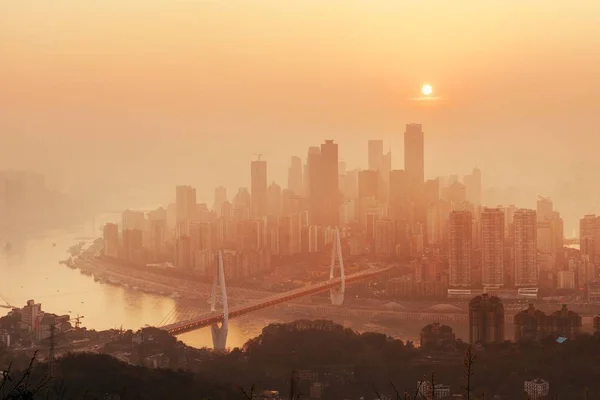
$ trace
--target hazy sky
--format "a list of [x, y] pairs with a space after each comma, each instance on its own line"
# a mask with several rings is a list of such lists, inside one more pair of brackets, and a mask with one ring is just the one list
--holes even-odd
[[[212, 203], [212, 188], [222, 182], [231, 190], [249, 184], [249, 161], [259, 152], [269, 163], [270, 177], [285, 186], [288, 160], [291, 155], [305, 156], [307, 146], [331, 137], [340, 143], [340, 155], [350, 166], [366, 167], [366, 139], [383, 138], [392, 149], [394, 167], [403, 168], [402, 135], [406, 122], [423, 122], [426, 135], [426, 176], [466, 172], [476, 165], [482, 168], [486, 185], [513, 181], [551, 192], [558, 177], [568, 183], [574, 170], [598, 169], [600, 98], [600, 1], [564, 1], [322, 0], [248, 1], [156, 0], [48, 1], [0, 0], [0, 167], [29, 167], [47, 172], [52, 182], [66, 188], [83, 188], [85, 183], [133, 186], [132, 190], [157, 194], [179, 182], [198, 186], [201, 197]], [[424, 81], [432, 84], [439, 101], [426, 103], [413, 101]], [[596, 211], [592, 201], [585, 211]], [[588, 162], [591, 167], [573, 167]]]

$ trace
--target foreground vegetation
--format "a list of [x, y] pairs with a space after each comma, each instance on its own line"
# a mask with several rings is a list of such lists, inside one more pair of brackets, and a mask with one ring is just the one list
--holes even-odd
[[[247, 342], [243, 348], [217, 354], [211, 350], [186, 348], [184, 357], [177, 356], [177, 364], [168, 369], [150, 369], [128, 365], [106, 355], [69, 355], [58, 360], [53, 378], [49, 379], [47, 365], [35, 363], [28, 374], [26, 386], [19, 382], [28, 364], [13, 365], [0, 391], [0, 399], [68, 398], [109, 399], [116, 394], [122, 399], [200, 399], [244, 399], [242, 388], [259, 390], [270, 389], [279, 390], [286, 398], [294, 388], [294, 396], [310, 393], [308, 383], [297, 379], [290, 386], [292, 371], [315, 371], [325, 366], [345, 371], [348, 379], [339, 380], [319, 374], [320, 380], [327, 381], [323, 398], [396, 397], [404, 398], [405, 393], [413, 395], [417, 383], [434, 371], [436, 383], [450, 385], [453, 393], [469, 393], [472, 399], [497, 395], [510, 400], [523, 398], [523, 380], [541, 378], [550, 382], [551, 398], [571, 399], [600, 398], [600, 382], [595, 379], [600, 373], [600, 335], [582, 335], [575, 340], [559, 344], [552, 337], [537, 343], [518, 344], [506, 343], [472, 349], [474, 361], [470, 361], [471, 374], [465, 373], [465, 354], [470, 347], [459, 341], [436, 348], [417, 349], [413, 345], [375, 333], [359, 334], [329, 321], [298, 321], [288, 324], [273, 324], [266, 327], [260, 336]], [[26, 390], [38, 390], [35, 396]]]

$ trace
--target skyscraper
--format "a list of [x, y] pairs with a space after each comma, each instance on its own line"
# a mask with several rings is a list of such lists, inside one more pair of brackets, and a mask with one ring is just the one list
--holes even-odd
[[596, 249], [597, 245], [596, 243], [600, 240], [598, 233], [600, 233], [600, 219], [594, 214], [587, 214], [580, 221], [580, 244], [581, 254], [584, 256], [588, 256], [590, 261], [594, 261], [597, 255]]
[[217, 214], [221, 214], [220, 213], [223, 203], [227, 202], [227, 189], [224, 187], [220, 186], [216, 188], [215, 189], [215, 193], [213, 209]]
[[379, 186], [380, 180], [379, 171], [373, 170], [364, 170], [358, 172], [358, 201], [357, 205], [358, 219], [360, 224], [364, 229], [366, 226], [368, 209], [376, 205], [379, 192]]
[[431, 203], [428, 208], [426, 231], [426, 243], [429, 245], [443, 245], [447, 243], [448, 237], [448, 233], [449, 220], [451, 209], [450, 205], [447, 201], [439, 200], [438, 201]]
[[277, 183], [273, 182], [269, 186], [267, 190], [268, 194], [267, 193], [268, 203], [268, 209], [267, 214], [271, 216], [280, 216], [282, 212], [282, 191], [280, 186]]
[[500, 343], [504, 341], [504, 309], [502, 301], [498, 297], [490, 296], [486, 293], [477, 296], [469, 302], [469, 342], [472, 344]]
[[464, 177], [464, 182], [466, 189], [466, 193], [467, 201], [475, 205], [481, 205], [482, 199], [482, 185], [481, 170], [478, 168], [474, 168], [471, 174]]
[[513, 217], [514, 233], [515, 286], [536, 286], [538, 282], [537, 259], [537, 218], [535, 210], [524, 209], [520, 209], [515, 212]]
[[504, 282], [504, 211], [500, 208], [484, 208], [481, 214], [481, 228], [482, 284], [485, 286], [502, 286]]
[[122, 214], [122, 223], [121, 225], [122, 231], [128, 230], [132, 230], [136, 229], [142, 231], [144, 231], [146, 227], [146, 217], [144, 211], [130, 210], [125, 210]]
[[553, 204], [551, 198], [545, 198], [541, 196], [538, 196], [537, 201], [537, 217], [538, 221], [542, 221], [546, 220], [546, 218], [551, 216], [553, 212]]
[[305, 179], [305, 184], [307, 185], [309, 202], [309, 215], [310, 225], [319, 225], [323, 218], [322, 206], [323, 182], [321, 175], [321, 149], [317, 146], [311, 146], [308, 150]]
[[291, 164], [288, 170], [288, 189], [293, 191], [297, 195], [301, 195], [303, 191], [303, 167], [301, 158], [294, 155], [291, 159]]
[[383, 150], [383, 140], [368, 140], [368, 167], [370, 170], [381, 171], [383, 166], [384, 157]]
[[395, 254], [395, 225], [393, 221], [389, 219], [377, 219], [374, 223], [375, 251], [377, 257], [389, 257]]
[[119, 242], [119, 229], [117, 224], [111, 223], [107, 223], [104, 227], [103, 233], [104, 243], [104, 256], [112, 258], [118, 258]]
[[181, 185], [176, 187], [176, 218], [177, 222], [187, 221], [191, 221], [194, 217], [196, 209], [196, 189], [190, 186], [185, 186]]
[[390, 183], [389, 188], [390, 192], [389, 197], [389, 213], [392, 219], [397, 220], [403, 219], [409, 221], [412, 215], [412, 205], [410, 199], [410, 185], [407, 173], [403, 170], [392, 170], [390, 173]]
[[338, 153], [338, 145], [331, 140], [326, 140], [324, 144], [321, 144], [321, 174], [323, 181], [323, 201], [322, 206], [324, 210], [323, 216], [324, 218], [320, 225], [327, 226], [339, 226], [339, 220], [340, 195], [339, 184], [339, 177], [338, 168], [339, 164]]
[[405, 170], [413, 187], [413, 191], [424, 182], [424, 135], [421, 124], [410, 123], [406, 125], [406, 131], [404, 135], [404, 156]]
[[256, 160], [251, 162], [251, 214], [252, 218], [260, 218], [266, 216], [267, 212], [267, 163], [263, 160]]
[[454, 211], [450, 213], [449, 226], [449, 286], [459, 286], [468, 287], [471, 283], [472, 240], [472, 214], [468, 211]]
[[359, 198], [366, 198], [370, 197], [377, 198], [379, 192], [378, 185], [378, 172], [374, 170], [363, 170], [358, 173], [358, 194]]

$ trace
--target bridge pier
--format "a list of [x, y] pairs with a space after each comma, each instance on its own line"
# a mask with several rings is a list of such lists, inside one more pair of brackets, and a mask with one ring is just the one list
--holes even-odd
[[[344, 301], [345, 287], [345, 273], [342, 254], [340, 235], [339, 228], [336, 228], [334, 241], [333, 241], [331, 261], [330, 272], [330, 280], [335, 279], [335, 270], [339, 268], [340, 272], [341, 284], [339, 288], [334, 288], [330, 289], [330, 293], [331, 303], [334, 305], [342, 305]], [[336, 258], [337, 260], [337, 266], [336, 263]]]
[[228, 302], [226, 290], [222, 252], [218, 251], [217, 270], [213, 282], [211, 298], [211, 311], [216, 312], [216, 302], [217, 284], [220, 289], [223, 308], [223, 321], [220, 327], [216, 324], [211, 325], [211, 330], [213, 342], [213, 346], [215, 350], [225, 350], [226, 346], [228, 330]]

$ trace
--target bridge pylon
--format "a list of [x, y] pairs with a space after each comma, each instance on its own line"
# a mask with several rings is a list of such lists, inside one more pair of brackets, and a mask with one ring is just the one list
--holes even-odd
[[216, 266], [216, 273], [213, 282], [211, 298], [211, 311], [216, 312], [216, 304], [217, 284], [220, 289], [223, 308], [223, 321], [220, 326], [216, 323], [211, 326], [211, 330], [213, 342], [213, 346], [215, 350], [225, 350], [226, 346], [228, 330], [228, 302], [225, 283], [225, 277], [223, 263], [223, 256], [221, 251], [218, 251], [218, 256]]
[[333, 241], [331, 261], [330, 272], [330, 280], [335, 279], [335, 270], [339, 268], [340, 272], [341, 284], [339, 288], [332, 288], [330, 291], [331, 304], [336, 305], [342, 305], [344, 301], [345, 285], [345, 272], [344, 268], [341, 244], [339, 228], [336, 228], [335, 232], [335, 236]]

